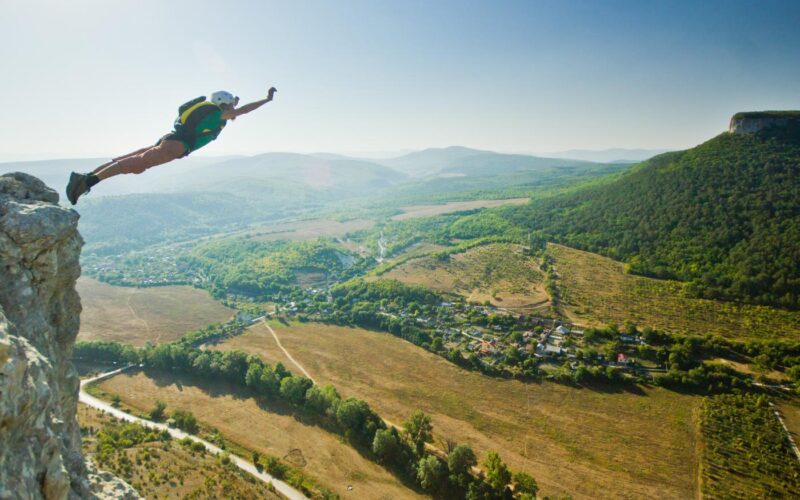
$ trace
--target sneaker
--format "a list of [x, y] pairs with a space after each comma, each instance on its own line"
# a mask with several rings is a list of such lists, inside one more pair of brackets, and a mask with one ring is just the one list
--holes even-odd
[[87, 185], [88, 175], [72, 172], [66, 190], [67, 197], [71, 204], [75, 205], [79, 197], [84, 194], [89, 192], [90, 190]]

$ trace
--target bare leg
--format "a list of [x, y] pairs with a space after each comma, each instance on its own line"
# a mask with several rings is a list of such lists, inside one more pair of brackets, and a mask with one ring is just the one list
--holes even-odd
[[185, 147], [180, 141], [166, 140], [155, 146], [148, 147], [109, 163], [100, 167], [93, 172], [101, 181], [117, 175], [131, 173], [138, 174], [142, 173], [149, 168], [175, 160], [183, 156], [185, 152]]
[[112, 159], [112, 161], [106, 163], [98, 167], [91, 172], [94, 174], [96, 174], [107, 167], [115, 162], [119, 161], [123, 159], [138, 155], [143, 153], [154, 146], [147, 146], [131, 153], [118, 157]]

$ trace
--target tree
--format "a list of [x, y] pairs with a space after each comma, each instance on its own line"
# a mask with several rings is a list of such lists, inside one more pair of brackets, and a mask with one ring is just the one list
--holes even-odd
[[376, 432], [372, 445], [372, 450], [378, 458], [380, 463], [387, 464], [396, 463], [399, 456], [400, 448], [395, 429], [381, 429]]
[[455, 447], [448, 456], [448, 467], [450, 471], [450, 475], [451, 481], [466, 488], [471, 479], [470, 471], [477, 463], [477, 459], [472, 449], [467, 444], [462, 444]]
[[281, 380], [275, 370], [274, 370], [268, 366], [264, 366], [262, 370], [260, 388], [261, 393], [267, 396], [274, 396], [279, 393]]
[[484, 462], [484, 466], [486, 470], [486, 481], [497, 494], [502, 494], [505, 490], [511, 480], [511, 474], [507, 466], [502, 461], [498, 454], [495, 452], [489, 452], [485, 461]]
[[308, 378], [297, 376], [289, 376], [282, 379], [280, 385], [280, 395], [296, 406], [302, 406], [305, 400], [306, 391], [313, 386], [313, 382]]
[[520, 471], [514, 474], [513, 478], [514, 482], [514, 492], [519, 495], [519, 499], [528, 499], [535, 500], [538, 489], [538, 485], [535, 479], [529, 474]]
[[119, 407], [121, 403], [121, 398], [118, 394], [114, 394], [111, 396], [111, 400], [112, 406], [117, 407]]
[[417, 410], [408, 421], [403, 424], [404, 431], [413, 447], [414, 447], [418, 456], [422, 455], [425, 443], [432, 441], [432, 425], [430, 416], [424, 414], [421, 410]]
[[166, 403], [159, 400], [157, 400], [154, 407], [150, 410], [149, 415], [150, 419], [157, 422], [161, 422], [165, 416]]
[[435, 456], [430, 455], [419, 460], [417, 468], [417, 478], [422, 488], [428, 491], [435, 492], [443, 487], [447, 473], [445, 465]]
[[263, 371], [262, 366], [257, 363], [251, 363], [248, 367], [245, 377], [245, 382], [246, 386], [253, 390], [258, 391], [261, 385], [261, 379]]
[[514, 346], [509, 346], [506, 350], [504, 354], [505, 357], [504, 361], [508, 364], [513, 366], [517, 365], [520, 361], [520, 356], [517, 350]]
[[175, 426], [191, 434], [195, 434], [198, 430], [197, 420], [191, 412], [187, 411], [179, 410], [175, 410], [172, 414], [172, 418], [175, 422]]

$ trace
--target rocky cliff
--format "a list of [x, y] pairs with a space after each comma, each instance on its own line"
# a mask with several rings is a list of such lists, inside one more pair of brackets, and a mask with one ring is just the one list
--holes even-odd
[[81, 452], [81, 439], [76, 416], [79, 378], [70, 360], [72, 347], [78, 332], [81, 306], [75, 283], [80, 273], [79, 256], [83, 242], [77, 230], [78, 213], [58, 205], [58, 195], [39, 180], [26, 174], [14, 173], [0, 176], [0, 498], [39, 498], [54, 499], [103, 497], [97, 493], [113, 483], [115, 498], [136, 496], [129, 486], [106, 475], [90, 474]]
[[800, 111], [766, 111], [762, 112], [741, 112], [736, 114], [731, 118], [729, 126], [729, 132], [737, 134], [750, 134], [759, 132], [772, 127], [784, 127], [791, 124], [800, 125]]

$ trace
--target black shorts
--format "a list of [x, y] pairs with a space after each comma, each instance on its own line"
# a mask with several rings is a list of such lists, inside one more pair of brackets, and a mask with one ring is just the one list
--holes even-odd
[[184, 147], [185, 151], [181, 158], [188, 156], [192, 151], [192, 145], [194, 141], [190, 138], [183, 134], [174, 130], [169, 133], [163, 136], [156, 142], [156, 146], [167, 140], [177, 141], [182, 143]]

